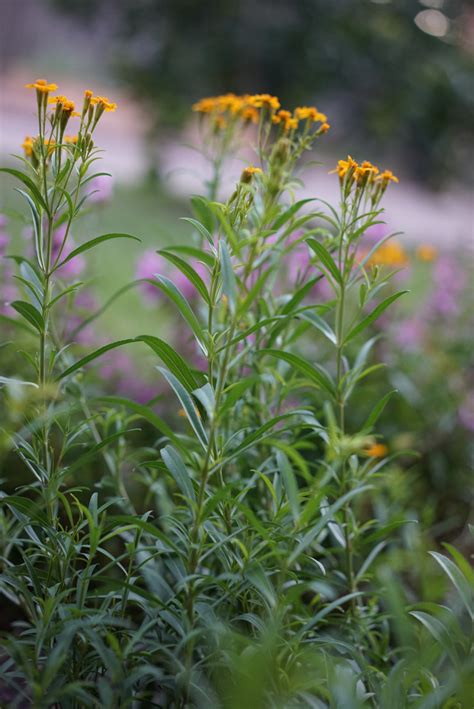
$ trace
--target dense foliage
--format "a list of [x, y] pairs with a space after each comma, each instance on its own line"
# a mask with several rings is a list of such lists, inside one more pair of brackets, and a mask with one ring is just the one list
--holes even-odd
[[[94, 143], [94, 126], [117, 106], [87, 90], [80, 111], [65, 96], [50, 97], [56, 86], [37, 79], [38, 135], [25, 140], [21, 169], [3, 168], [18, 182], [32, 221], [31, 248], [13, 257], [22, 294], [1, 317], [9, 336], [2, 349], [8, 370], [0, 379], [4, 423], [1, 441], [4, 492], [0, 498], [1, 592], [9, 615], [0, 653], [2, 702], [12, 707], [386, 707], [470, 707], [473, 691], [473, 572], [465, 555], [451, 545], [427, 553], [422, 504], [411, 499], [400, 460], [411, 460], [417, 451], [390, 449], [377, 428], [399, 397], [386, 380], [402, 372], [396, 352], [412, 345], [414, 337], [399, 338], [397, 347], [383, 342], [384, 319], [406, 290], [394, 287], [407, 257], [390, 233], [381, 234], [383, 196], [398, 180], [392, 172], [348, 157], [333, 170], [340, 184], [340, 205], [295, 198], [300, 160], [330, 128], [324, 113], [304, 105], [289, 113], [271, 94], [217, 96], [196, 103], [205, 152], [215, 169], [205, 195], [192, 198], [193, 217], [185, 217], [193, 238], [148, 256], [134, 285], [120, 284], [117, 299], [129, 287], [139, 287], [146, 299], [158, 293], [176, 309], [173, 346], [155, 332], [89, 348], [87, 329], [103, 311], [89, 308], [78, 273], [86, 271], [85, 255], [136, 237], [112, 232], [72, 245], [70, 230], [89, 202], [98, 150]], [[140, 346], [155, 357], [151, 375], [163, 384], [162, 395], [145, 401], [119, 394], [92, 371], [109, 355]], [[246, 166], [226, 202], [215, 201], [224, 158], [249, 142], [255, 145], [259, 167]], [[436, 254], [425, 247], [418, 256], [429, 264]], [[388, 378], [381, 378], [381, 357], [388, 358]], [[470, 426], [468, 399], [462, 421]], [[66, 133], [77, 115], [78, 132]], [[423, 398], [423, 366], [417, 384]]]

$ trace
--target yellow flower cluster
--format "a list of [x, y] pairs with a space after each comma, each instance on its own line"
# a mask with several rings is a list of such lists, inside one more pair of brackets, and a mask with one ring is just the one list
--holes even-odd
[[336, 167], [331, 173], [337, 173], [342, 182], [345, 178], [354, 182], [359, 186], [364, 186], [370, 183], [379, 183], [384, 190], [389, 182], [399, 183], [399, 179], [395, 176], [391, 170], [385, 170], [381, 173], [379, 168], [368, 161], [364, 161], [360, 164], [355, 161], [349, 154], [345, 160], [339, 160]]
[[[232, 92], [214, 97], [205, 97], [193, 105], [193, 111], [203, 114], [220, 115], [227, 113], [234, 117], [238, 117], [247, 122], [258, 123], [259, 117], [259, 109], [269, 112], [272, 123], [281, 127], [285, 133], [296, 130], [302, 120], [309, 124], [317, 122], [321, 123], [318, 134], [326, 133], [330, 128], [326, 115], [322, 113], [315, 107], [302, 106], [296, 108], [293, 112], [282, 109], [279, 99], [271, 94], [237, 95]], [[214, 126], [218, 128], [226, 127], [227, 123], [215, 119]]]
[[[38, 79], [34, 82], [26, 85], [26, 88], [35, 89], [37, 94], [39, 127], [40, 136], [34, 138], [27, 136], [22, 144], [26, 157], [30, 157], [35, 164], [41, 157], [45, 157], [45, 152], [41, 145], [41, 139], [47, 147], [48, 145], [47, 156], [52, 152], [55, 146], [60, 149], [64, 143], [77, 146], [74, 152], [74, 156], [89, 154], [93, 146], [92, 134], [97, 123], [104, 112], [114, 112], [118, 105], [105, 96], [95, 96], [93, 91], [88, 89], [84, 93], [84, 99], [81, 113], [75, 111], [75, 103], [64, 95], [48, 96], [51, 91], [56, 91], [59, 86], [44, 79]], [[70, 118], [75, 116], [80, 118], [79, 135], [65, 136], [65, 128]], [[45, 121], [47, 117], [51, 125], [51, 132], [52, 136], [48, 142], [45, 138]], [[47, 115], [47, 105], [54, 105], [53, 113]], [[38, 144], [41, 149], [35, 150]]]
[[[35, 152], [35, 148], [39, 151], [40, 140], [38, 135], [38, 137], [26, 136], [23, 142], [21, 147], [23, 148], [26, 157], [32, 157]], [[50, 139], [44, 139], [43, 143], [47, 150], [47, 154], [49, 155], [53, 152], [56, 142], [54, 138]]]
[[[84, 91], [84, 99], [88, 109], [89, 105], [99, 106], [102, 111], [113, 112], [117, 109], [117, 104], [111, 101], [106, 96], [95, 96], [91, 90]], [[44, 79], [36, 79], [35, 83], [25, 84], [25, 88], [35, 89], [40, 94], [48, 94], [58, 89], [57, 85], [53, 83], [49, 83]], [[48, 103], [59, 105], [60, 104], [63, 112], [68, 112], [72, 115], [82, 115], [74, 113], [75, 105], [73, 101], [69, 100], [66, 96], [59, 95], [48, 99]]]
[[69, 114], [69, 116], [80, 116], [80, 114], [74, 110], [75, 108], [75, 103], [63, 95], [59, 95], [54, 97], [50, 97], [48, 100], [48, 104], [55, 104], [58, 110], [65, 114]]

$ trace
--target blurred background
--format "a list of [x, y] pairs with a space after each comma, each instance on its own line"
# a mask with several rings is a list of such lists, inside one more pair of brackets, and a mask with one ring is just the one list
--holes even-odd
[[198, 154], [183, 146], [194, 141], [191, 104], [202, 96], [233, 91], [237, 93], [269, 92], [278, 95], [284, 105], [315, 104], [328, 115], [332, 128], [318, 156], [325, 165], [307, 178], [307, 190], [329, 198], [337, 198], [337, 183], [326, 175], [336, 158], [348, 153], [389, 166], [402, 177], [400, 187], [387, 197], [387, 218], [410, 239], [465, 243], [473, 238], [474, 130], [474, 4], [467, 0], [211, 0], [206, 4], [195, 0], [2, 0], [0, 147], [1, 158], [15, 151], [33, 127], [31, 97], [22, 84], [44, 74], [60, 85], [60, 91], [79, 99], [85, 85], [119, 102], [119, 112], [102, 126], [100, 141], [105, 149], [105, 167], [113, 172], [116, 185], [126, 185], [128, 193], [152, 180], [179, 198], [202, 190], [202, 181], [195, 176], [202, 169]]

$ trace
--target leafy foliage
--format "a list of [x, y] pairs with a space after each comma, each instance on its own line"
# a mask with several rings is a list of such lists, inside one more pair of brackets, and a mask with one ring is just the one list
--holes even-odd
[[[383, 194], [395, 176], [349, 158], [338, 165], [341, 194], [340, 210], [311, 211], [310, 202], [291, 198], [298, 159], [323, 133], [308, 120], [300, 133], [277, 122], [274, 97], [259, 95], [259, 169], [247, 167], [227, 203], [203, 196], [193, 200], [195, 243], [161, 252], [197, 291], [192, 303], [174, 282], [159, 272], [144, 283], [161, 291], [176, 309], [178, 327], [187, 329], [201, 363], [192, 363], [163, 340], [152, 334], [111, 342], [78, 358], [73, 342], [62, 342], [57, 333], [64, 286], [58, 273], [71, 222], [77, 218], [83, 186], [95, 150], [88, 136], [101, 102], [85, 101], [77, 142], [63, 146], [61, 108], [48, 115], [39, 84], [39, 136], [25, 172], [10, 172], [22, 182], [35, 225], [36, 260], [17, 259], [25, 298], [12, 304], [30, 333], [25, 348], [28, 379], [1, 377], [2, 394], [12, 411], [4, 444], [9, 458], [22, 463], [29, 480], [13, 491], [8, 479], [0, 500], [2, 562], [0, 591], [15, 618], [2, 640], [0, 689], [12, 706], [51, 706], [276, 707], [467, 706], [473, 690], [473, 576], [466, 558], [452, 546], [425, 559], [439, 568], [455, 591], [454, 599], [416, 599], [393, 571], [393, 556], [413, 520], [384, 513], [380, 483], [391, 462], [374, 429], [392, 394], [368, 403], [362, 427], [350, 425], [352, 400], [377, 368], [367, 360], [376, 340], [370, 328], [402, 292], [386, 294], [391, 275], [361, 254], [360, 237], [380, 217]], [[89, 366], [110, 351], [139, 344], [156, 354], [156, 376], [166, 385], [168, 411], [159, 416], [153, 400], [144, 405], [120, 396], [97, 396], [88, 386]], [[307, 263], [290, 293], [282, 287], [281, 268], [285, 254], [302, 247], [308, 249]], [[88, 240], [69, 254], [69, 260], [114, 238], [130, 236], [113, 233]], [[67, 225], [60, 252], [53, 255], [52, 229], [62, 219]], [[57, 132], [52, 154], [44, 140], [47, 120]], [[145, 424], [154, 431], [144, 444], [136, 440]], [[322, 300], [318, 287], [323, 281], [331, 290], [331, 300]], [[332, 352], [329, 362], [320, 362], [321, 343]], [[86, 476], [91, 467], [97, 468], [95, 490]], [[180, 406], [181, 424], [168, 414]], [[69, 284], [66, 297], [74, 298], [76, 289]]]

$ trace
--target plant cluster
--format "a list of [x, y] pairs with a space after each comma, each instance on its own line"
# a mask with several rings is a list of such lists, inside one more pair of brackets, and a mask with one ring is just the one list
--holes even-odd
[[[66, 97], [49, 97], [57, 86], [37, 79], [38, 137], [26, 142], [22, 170], [3, 168], [18, 180], [33, 223], [33, 256], [13, 256], [24, 297], [10, 303], [14, 314], [1, 316], [25, 359], [16, 377], [1, 376], [5, 421], [1, 441], [6, 480], [0, 502], [0, 589], [12, 620], [2, 638], [0, 691], [7, 706], [62, 707], [394, 707], [469, 707], [473, 689], [473, 573], [466, 558], [453, 545], [430, 555], [444, 573], [449, 596], [418, 597], [404, 580], [413, 570], [400, 564], [414, 521], [391, 507], [384, 484], [395, 458], [375, 428], [394, 392], [370, 400], [366, 384], [381, 368], [369, 360], [381, 337], [373, 328], [404, 292], [391, 288], [395, 252], [389, 234], [367, 245], [366, 233], [380, 224], [384, 191], [398, 178], [366, 161], [339, 160], [340, 203], [337, 208], [318, 199], [295, 199], [299, 159], [325, 131], [326, 117], [308, 106], [289, 113], [269, 94], [207, 98], [197, 105], [216, 171], [207, 196], [193, 197], [192, 241], [159, 250], [159, 262], [170, 265], [137, 281], [145, 293], [159, 292], [176, 308], [176, 330], [187, 330], [187, 352], [151, 333], [104, 344], [82, 356], [77, 355], [77, 330], [63, 327], [65, 303], [75, 299], [82, 284], [64, 266], [110, 240], [136, 238], [122, 233], [102, 234], [68, 250], [71, 226], [84, 208], [97, 154], [92, 134], [97, 123], [115, 104], [86, 90], [75, 140], [64, 137], [75, 107]], [[163, 398], [142, 403], [122, 396], [107, 396], [91, 384], [90, 364], [112, 351], [141, 344], [158, 358], [154, 376], [167, 386]], [[257, 167], [247, 166], [226, 202], [216, 201], [222, 161], [255, 125]], [[26, 479], [19, 486], [8, 474], [20, 462]], [[298, 268], [290, 275], [287, 268], [296, 253]], [[63, 225], [62, 238], [55, 245], [54, 234]], [[143, 440], [143, 426], [154, 432]]]

